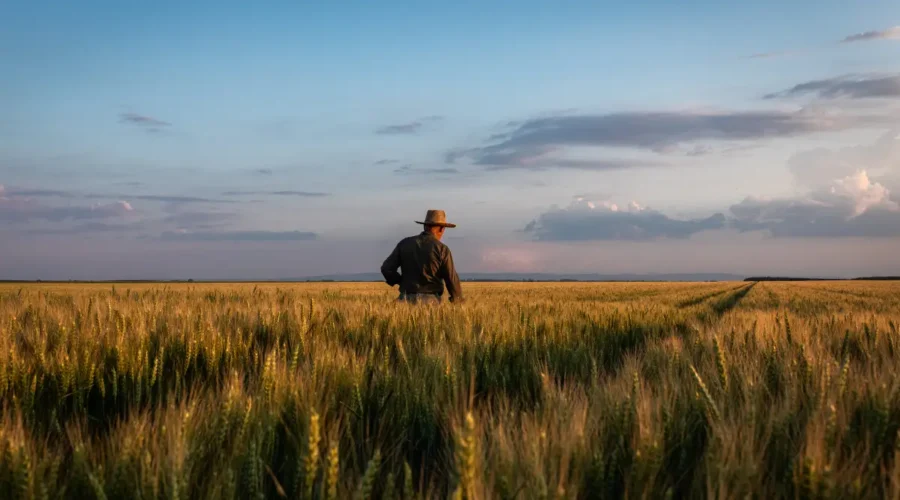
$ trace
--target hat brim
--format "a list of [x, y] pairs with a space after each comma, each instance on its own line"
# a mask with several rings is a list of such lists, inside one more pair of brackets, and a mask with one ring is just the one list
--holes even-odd
[[457, 227], [456, 224], [449, 223], [443, 222], [429, 222], [415, 221], [417, 224], [439, 226], [449, 228], [453, 228]]

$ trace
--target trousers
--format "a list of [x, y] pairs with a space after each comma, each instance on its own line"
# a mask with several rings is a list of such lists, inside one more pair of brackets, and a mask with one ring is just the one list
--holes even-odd
[[397, 300], [403, 302], [407, 302], [413, 304], [438, 304], [442, 301], [440, 295], [430, 294], [409, 294], [401, 292]]

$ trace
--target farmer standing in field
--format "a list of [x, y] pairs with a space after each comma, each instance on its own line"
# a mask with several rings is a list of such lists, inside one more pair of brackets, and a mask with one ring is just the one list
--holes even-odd
[[450, 249], [440, 241], [446, 228], [455, 228], [456, 224], [447, 223], [445, 212], [441, 210], [428, 210], [424, 221], [415, 223], [424, 225], [424, 231], [417, 235], [405, 238], [398, 243], [381, 267], [381, 272], [390, 286], [399, 285], [400, 296], [398, 300], [414, 303], [440, 303], [444, 290], [444, 283], [446, 283], [451, 302], [457, 303], [463, 300], [459, 278], [455, 269]]

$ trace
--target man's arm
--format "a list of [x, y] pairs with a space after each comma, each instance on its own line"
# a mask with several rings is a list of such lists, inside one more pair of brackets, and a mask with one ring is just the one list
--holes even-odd
[[445, 254], [441, 268], [441, 274], [449, 293], [451, 302], [463, 302], [463, 297], [459, 278], [456, 271], [451, 251], [446, 247]]
[[401, 275], [397, 270], [400, 266], [400, 255], [399, 244], [398, 244], [384, 262], [381, 267], [381, 272], [385, 279], [388, 285], [393, 286], [401, 283], [402, 279]]

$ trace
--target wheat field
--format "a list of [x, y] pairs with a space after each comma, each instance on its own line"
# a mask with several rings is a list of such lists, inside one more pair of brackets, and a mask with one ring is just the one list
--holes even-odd
[[466, 304], [417, 307], [394, 303], [395, 291], [382, 284], [5, 284], [0, 290], [0, 498], [470, 498], [900, 498], [900, 336], [900, 282], [853, 282], [774, 283], [465, 283]]

